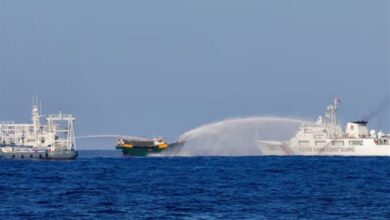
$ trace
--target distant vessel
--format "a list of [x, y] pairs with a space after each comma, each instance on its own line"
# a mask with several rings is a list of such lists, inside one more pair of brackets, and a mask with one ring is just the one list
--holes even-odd
[[185, 143], [184, 141], [176, 142], [169, 144], [161, 137], [148, 139], [150, 138], [130, 137], [123, 137], [118, 140], [117, 144], [116, 149], [121, 149], [124, 155], [135, 156], [146, 156], [150, 154], [154, 154], [164, 152], [162, 151], [169, 152], [174, 152], [179, 150]]
[[327, 107], [327, 110], [325, 120], [320, 116], [317, 122], [309, 125], [303, 124], [299, 129], [296, 135], [290, 140], [286, 142], [262, 140], [257, 140], [256, 143], [263, 155], [292, 155], [315, 156], [390, 156], [390, 134], [385, 134], [381, 131], [377, 132], [373, 130], [369, 132], [366, 121], [357, 121], [347, 123], [346, 129], [344, 132], [337, 123], [336, 116], [337, 104], [341, 102], [339, 98], [335, 98], [334, 103]]
[[0, 122], [0, 155], [5, 158], [16, 159], [39, 159], [64, 160], [75, 159], [78, 154], [75, 145], [74, 124], [75, 118], [69, 114], [62, 114], [62, 113], [50, 115], [46, 118], [47, 124], [41, 124], [41, 115], [37, 103], [34, 103], [32, 109], [32, 124], [17, 124], [13, 122]]

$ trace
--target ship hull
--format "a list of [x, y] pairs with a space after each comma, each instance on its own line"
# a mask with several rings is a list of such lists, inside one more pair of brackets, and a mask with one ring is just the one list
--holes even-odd
[[316, 145], [299, 146], [283, 142], [267, 141], [257, 141], [256, 143], [263, 156], [264, 155], [267, 156], [390, 156], [390, 145], [382, 145], [370, 144], [358, 146], [337, 146], [333, 145], [325, 146], [314, 146]]
[[179, 151], [184, 146], [185, 142], [173, 142], [175, 143], [168, 144], [168, 146], [164, 148], [160, 148], [157, 146], [137, 146], [127, 147], [123, 145], [118, 145], [117, 144], [116, 149], [122, 150], [124, 156], [138, 156], [142, 157], [143, 156], [147, 156], [151, 154], [159, 154], [163, 153], [166, 155], [173, 155]]
[[48, 158], [46, 159], [53, 160], [73, 160], [77, 158], [78, 154], [78, 152], [76, 151], [63, 151], [61, 152], [49, 152], [48, 154]]
[[25, 150], [27, 151], [21, 151], [5, 152], [0, 150], [0, 155], [2, 158], [9, 159], [16, 159], [20, 160], [21, 159], [25, 159], [52, 160], [73, 160], [78, 157], [78, 152], [76, 151], [64, 150], [66, 151], [51, 151], [53, 152], [45, 151], [31, 151]]
[[119, 145], [115, 147], [117, 148], [115, 149], [121, 149], [123, 153], [123, 155], [128, 156], [146, 156], [150, 154], [157, 153], [163, 152], [161, 151], [164, 150], [157, 147], [135, 147], [129, 148], [123, 147]]

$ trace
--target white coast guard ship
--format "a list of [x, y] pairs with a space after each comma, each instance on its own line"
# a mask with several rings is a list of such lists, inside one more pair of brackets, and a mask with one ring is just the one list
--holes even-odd
[[32, 124], [17, 124], [13, 122], [0, 122], [0, 156], [7, 158], [14, 159], [72, 159], [76, 158], [78, 154], [75, 147], [74, 124], [75, 118], [69, 114], [62, 114], [62, 113], [50, 115], [46, 118], [47, 124], [41, 124], [41, 118], [40, 111], [37, 104], [35, 103], [32, 108]]
[[341, 99], [335, 98], [334, 103], [326, 108], [328, 109], [324, 120], [321, 115], [315, 124], [303, 124], [299, 129], [296, 135], [290, 140], [285, 142], [262, 140], [257, 140], [256, 143], [263, 155], [291, 155], [314, 156], [390, 156], [390, 134], [386, 134], [381, 131], [377, 132], [373, 130], [368, 130], [366, 121], [357, 121], [347, 123], [346, 129], [344, 132], [337, 123], [336, 117], [337, 105]]

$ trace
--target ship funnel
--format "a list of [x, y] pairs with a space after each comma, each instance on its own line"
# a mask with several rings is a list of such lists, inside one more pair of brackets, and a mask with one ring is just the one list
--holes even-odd
[[346, 134], [349, 136], [347, 137], [360, 138], [369, 137], [370, 135], [369, 131], [367, 127], [368, 122], [364, 121], [354, 121], [356, 122], [351, 122], [347, 123], [346, 132]]

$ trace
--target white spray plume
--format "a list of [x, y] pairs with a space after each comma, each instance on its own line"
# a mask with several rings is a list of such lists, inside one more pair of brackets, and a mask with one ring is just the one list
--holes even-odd
[[218, 122], [207, 124], [186, 132], [180, 136], [179, 140], [185, 140], [186, 143], [182, 150], [179, 152], [179, 156], [256, 156], [261, 154], [255, 143], [256, 139], [277, 140], [288, 140], [295, 134], [299, 126], [303, 123], [312, 123], [304, 120], [290, 118], [272, 117], [250, 117], [246, 118], [242, 118], [228, 119]]

